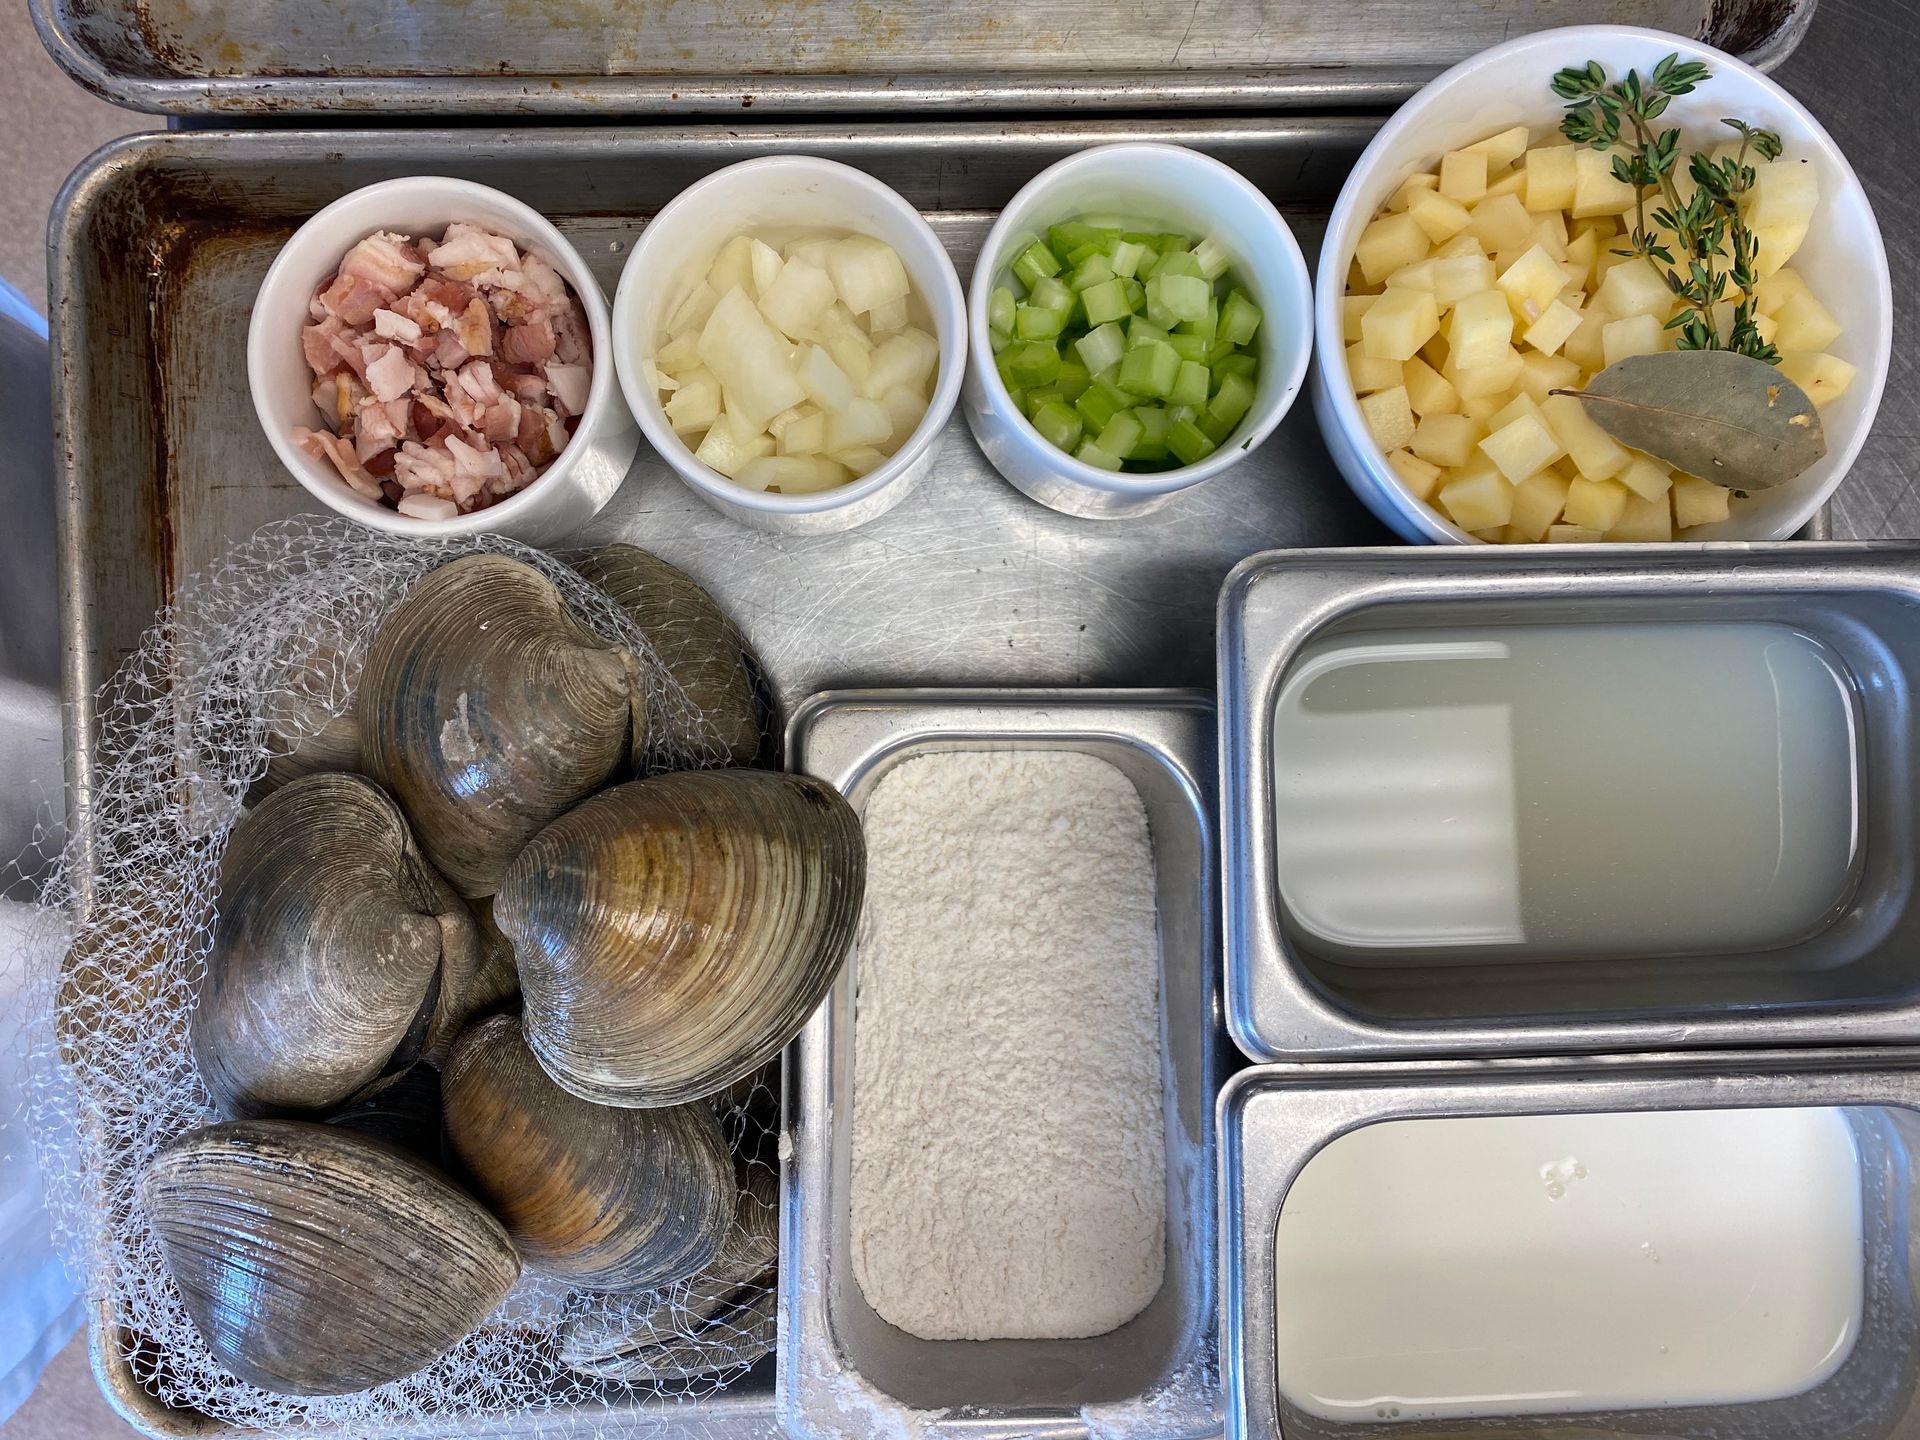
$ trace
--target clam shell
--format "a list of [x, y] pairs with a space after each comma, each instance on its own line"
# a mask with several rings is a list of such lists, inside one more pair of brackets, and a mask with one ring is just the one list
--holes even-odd
[[191, 1043], [200, 1072], [220, 1109], [232, 1116], [323, 1111], [363, 1094], [421, 1058], [438, 1059], [466, 1019], [479, 957], [478, 933], [464, 904], [422, 858], [400, 811], [381, 789], [360, 776], [328, 773], [304, 777], [272, 793], [235, 828], [221, 864], [219, 916], [191, 1024]]
[[265, 773], [249, 795], [249, 803], [257, 803], [267, 795], [296, 779], [316, 773], [357, 771], [360, 765], [360, 747], [357, 717], [351, 711], [326, 719], [317, 729], [297, 740], [290, 740], [277, 734], [268, 737], [269, 760]]
[[736, 1206], [733, 1164], [711, 1107], [699, 1104], [646, 1110], [616, 1109], [577, 1098], [554, 1084], [527, 1050], [517, 1017], [502, 1015], [483, 1022], [462, 1036], [444, 1070], [446, 1125], [452, 1148], [482, 1198], [505, 1225], [529, 1266], [597, 1290], [651, 1289], [697, 1273], [711, 1265], [727, 1238]]
[[597, 639], [574, 619], [557, 589], [536, 569], [503, 556], [481, 554], [455, 560], [425, 575], [384, 621], [369, 648], [357, 704], [364, 768], [390, 789], [413, 824], [424, 852], [460, 893], [471, 898], [492, 894], [508, 862], [540, 827], [624, 771], [645, 736], [644, 691], [634, 657]]
[[623, 785], [589, 799], [538, 834], [509, 868], [496, 898], [495, 919], [514, 946], [519, 965], [528, 1045], [557, 1083], [583, 1098], [620, 1106], [674, 1105], [713, 1094], [771, 1058], [793, 1038], [833, 982], [853, 937], [865, 881], [864, 845], [857, 817], [833, 788], [811, 778], [744, 769], [669, 774]]
[[239, 1378], [264, 1389], [292, 1395], [340, 1394], [398, 1379], [444, 1355], [492, 1313], [516, 1282], [520, 1265], [505, 1231], [479, 1204], [432, 1169], [392, 1146], [339, 1128], [293, 1121], [224, 1122], [189, 1134], [163, 1148], [140, 1175], [139, 1196], [185, 1305], [215, 1356]]
[[574, 568], [618, 603], [644, 635], [668, 673], [701, 718], [700, 732], [716, 747], [721, 763], [745, 767], [764, 757], [768, 747], [768, 718], [756, 677], [758, 671], [739, 632], [706, 591], [681, 570], [636, 547], [616, 543], [596, 549], [575, 562]]

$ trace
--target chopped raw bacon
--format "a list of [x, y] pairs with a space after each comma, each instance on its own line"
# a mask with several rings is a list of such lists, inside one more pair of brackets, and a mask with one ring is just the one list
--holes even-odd
[[295, 441], [305, 451], [329, 462], [356, 492], [418, 518], [443, 518], [480, 509], [525, 488], [567, 445], [591, 389], [591, 343], [584, 311], [551, 261], [479, 226], [457, 221], [437, 240], [378, 231], [357, 243], [311, 297], [300, 348], [315, 377], [311, 399], [326, 428], [295, 427]]

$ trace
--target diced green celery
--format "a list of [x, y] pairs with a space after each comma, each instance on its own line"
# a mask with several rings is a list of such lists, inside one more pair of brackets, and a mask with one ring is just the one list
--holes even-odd
[[1209, 296], [1206, 312], [1203, 316], [1195, 320], [1181, 322], [1178, 328], [1180, 332], [1203, 338], [1210, 346], [1216, 341], [1219, 308], [1217, 300]]
[[1169, 404], [1168, 411], [1171, 423], [1176, 424], [1183, 420], [1193, 420], [1199, 413], [1199, 407], [1185, 404]]
[[1074, 342], [1074, 349], [1090, 374], [1098, 374], [1120, 360], [1126, 348], [1126, 336], [1117, 323], [1108, 322], [1100, 325]]
[[1161, 305], [1172, 314], [1175, 323], [1204, 321], [1212, 300], [1211, 288], [1206, 280], [1196, 276], [1160, 273], [1154, 276], [1147, 284], [1150, 304], [1157, 291]]
[[1056, 385], [1034, 387], [1026, 392], [1022, 408], [1030, 418], [1040, 409], [1050, 403], [1059, 403], [1063, 399]]
[[1099, 242], [1089, 242], [1089, 243], [1075, 247], [1063, 253], [1066, 266], [1069, 270], [1075, 269], [1090, 260], [1104, 255], [1104, 246]]
[[1055, 382], [1063, 400], [1070, 403], [1077, 399], [1087, 388], [1092, 380], [1086, 367], [1075, 358], [1063, 355], [1061, 367]]
[[1016, 391], [1024, 388], [1015, 377], [1011, 368], [1011, 362], [1013, 351], [1011, 342], [996, 353], [994, 362], [996, 370], [1003, 383], [1009, 391]]
[[1163, 232], [1155, 237], [1154, 248], [1163, 254], [1170, 252], [1191, 250], [1191, 240], [1187, 235], [1168, 232]]
[[1250, 378], [1237, 374], [1228, 374], [1222, 381], [1207, 407], [1208, 414], [1229, 425], [1237, 424], [1251, 407], [1256, 392]]
[[1073, 404], [1089, 429], [1096, 431], [1103, 429], [1116, 414], [1130, 406], [1133, 399], [1103, 382], [1094, 382]]
[[1137, 311], [1144, 307], [1145, 301], [1144, 283], [1134, 277], [1122, 277], [1120, 282], [1131, 310]]
[[1121, 237], [1122, 241], [1140, 245], [1149, 252], [1157, 252], [1161, 247], [1161, 236], [1152, 232], [1134, 231], [1124, 231]]
[[1220, 312], [1219, 330], [1222, 337], [1231, 340], [1238, 346], [1251, 341], [1262, 319], [1262, 313], [1243, 290], [1236, 288], [1229, 295]]
[[1211, 367], [1227, 357], [1237, 352], [1237, 346], [1230, 340], [1224, 337], [1220, 337], [1215, 340], [1208, 353], [1207, 363]]
[[1151, 268], [1150, 276], [1174, 275], [1201, 278], [1201, 266], [1190, 251], [1182, 249], [1164, 252]]
[[1056, 400], [1038, 407], [1031, 417], [1033, 425], [1048, 442], [1060, 450], [1071, 453], [1082, 437], [1085, 427], [1081, 416], [1069, 406]]
[[1183, 360], [1195, 361], [1205, 365], [1210, 347], [1209, 341], [1200, 336], [1176, 332], [1169, 336], [1167, 343], [1173, 347]]
[[1047, 242], [1056, 253], [1063, 254], [1080, 247], [1101, 244], [1102, 236], [1098, 228], [1082, 220], [1068, 220], [1049, 226], [1047, 232]]
[[1017, 387], [1008, 386], [1008, 393], [1014, 405], [1024, 413], [1024, 391]]
[[1012, 332], [1015, 320], [1015, 297], [1011, 289], [1005, 286], [996, 286], [989, 300], [988, 317], [991, 329], [1006, 333]]
[[1212, 363], [1210, 367], [1214, 386], [1216, 390], [1228, 375], [1239, 375], [1251, 381], [1257, 377], [1259, 366], [1258, 358], [1245, 352], [1237, 351]]
[[1193, 255], [1200, 268], [1201, 275], [1210, 282], [1219, 278], [1230, 266], [1231, 258], [1223, 246], [1212, 236], [1207, 236], [1194, 248]]
[[1023, 304], [1017, 309], [1015, 333], [1019, 338], [1036, 340], [1057, 338], [1065, 326], [1066, 314], [1064, 308], [1059, 310], [1037, 307], [1031, 304]]
[[1122, 467], [1121, 460], [1098, 446], [1094, 440], [1083, 440], [1074, 453], [1075, 458], [1095, 467], [1111, 471], [1119, 471]]
[[1032, 340], [1015, 344], [999, 357], [1000, 363], [1005, 367], [1003, 373], [1010, 376], [1012, 384], [1025, 388], [1050, 382], [1057, 376], [1060, 365], [1060, 355], [1055, 346], [1044, 341]]
[[1196, 464], [1214, 451], [1217, 445], [1190, 420], [1181, 418], [1172, 424], [1165, 439], [1165, 446], [1169, 453], [1183, 465]]
[[1086, 289], [1080, 294], [1088, 325], [1097, 326], [1125, 318], [1130, 312], [1122, 286], [1116, 278]]
[[1040, 279], [1057, 275], [1062, 267], [1061, 261], [1044, 242], [1036, 240], [1021, 253], [1011, 266], [1014, 276], [1024, 285], [1031, 289]]
[[1201, 406], [1208, 403], [1211, 377], [1205, 365], [1193, 360], [1182, 358], [1174, 384], [1168, 396], [1170, 403], [1186, 405]]
[[1126, 340], [1129, 349], [1148, 344], [1165, 344], [1169, 336], [1164, 328], [1155, 325], [1143, 317], [1136, 315], [1128, 322]]
[[1144, 427], [1132, 409], [1118, 412], [1101, 431], [1095, 442], [1100, 450], [1125, 459], [1144, 435]]
[[1224, 442], [1232, 432], [1237, 422], [1227, 422], [1214, 415], [1211, 411], [1203, 410], [1192, 423], [1216, 446]]
[[1152, 289], [1149, 281], [1148, 299], [1144, 314], [1149, 324], [1164, 332], [1169, 332], [1178, 323], [1176, 315], [1162, 303], [1157, 292]]
[[1067, 285], [1056, 277], [1043, 277], [1033, 285], [1026, 303], [1032, 307], [1065, 313], [1072, 305], [1073, 295]]
[[1012, 337], [1010, 333], [996, 329], [990, 329], [990, 345], [993, 353], [997, 356], [1003, 352], [1012, 342]]
[[1125, 458], [1135, 460], [1157, 460], [1166, 458], [1165, 440], [1172, 422], [1168, 413], [1161, 405], [1138, 406], [1131, 412], [1142, 427], [1142, 437]]
[[1130, 394], [1158, 399], [1165, 399], [1172, 390], [1181, 361], [1176, 352], [1163, 342], [1149, 342], [1129, 349], [1122, 362], [1118, 383], [1120, 389]]
[[1076, 266], [1068, 282], [1073, 291], [1080, 292], [1097, 285], [1103, 284], [1115, 278], [1107, 258], [1103, 253], [1097, 252]]
[[1130, 277], [1135, 275], [1142, 261], [1151, 254], [1150, 247], [1132, 241], [1123, 240], [1116, 242], [1109, 257], [1109, 264], [1115, 276]]

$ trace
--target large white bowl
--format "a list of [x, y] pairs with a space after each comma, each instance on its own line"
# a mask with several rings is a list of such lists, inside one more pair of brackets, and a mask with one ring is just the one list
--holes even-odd
[[[611, 333], [605, 294], [577, 251], [545, 218], [518, 200], [491, 188], [455, 178], [423, 176], [392, 179], [352, 192], [317, 212], [290, 237], [270, 267], [255, 301], [248, 337], [247, 368], [255, 412], [278, 457], [308, 491], [331, 508], [372, 528], [423, 539], [495, 532], [533, 544], [550, 543], [580, 528], [605, 505], [624, 479], [638, 448], [639, 434], [619, 394], [611, 361]], [[328, 462], [301, 451], [291, 438], [294, 426], [317, 428], [323, 421], [311, 398], [314, 379], [302, 353], [301, 329], [309, 320], [308, 303], [319, 284], [336, 271], [349, 248], [376, 230], [437, 236], [455, 220], [480, 224], [553, 263], [581, 302], [591, 335], [593, 366], [587, 403], [569, 444], [527, 487], [493, 506], [447, 520], [431, 521], [400, 514], [354, 492]]]
[[[965, 359], [964, 305], [957, 275], [945, 249], [923, 217], [897, 192], [861, 170], [813, 156], [783, 156], [750, 160], [719, 170], [679, 194], [648, 223], [627, 259], [613, 302], [613, 343], [620, 386], [649, 443], [686, 483], [715, 508], [754, 528], [785, 533], [815, 533], [851, 529], [889, 510], [930, 470], [959, 395]], [[764, 230], [818, 229], [862, 233], [887, 243], [898, 253], [941, 350], [931, 401], [917, 428], [885, 464], [848, 484], [813, 494], [778, 495], [742, 487], [699, 460], [673, 430], [658, 393], [643, 371], [659, 347], [670, 310], [734, 234]]]
[[1334, 460], [1356, 493], [1381, 520], [1410, 542], [1479, 543], [1413, 495], [1386, 462], [1362, 420], [1346, 366], [1341, 309], [1347, 273], [1361, 231], [1409, 174], [1433, 168], [1443, 153], [1513, 125], [1529, 124], [1538, 138], [1556, 128], [1564, 108], [1548, 87], [1555, 70], [1595, 58], [1616, 78], [1630, 68], [1645, 74], [1671, 52], [1708, 63], [1713, 76], [1693, 94], [1675, 100], [1662, 121], [1681, 126], [1685, 140], [1713, 144], [1730, 133], [1718, 122], [1731, 115], [1779, 132], [1789, 157], [1809, 160], [1819, 168], [1821, 200], [1805, 243], [1792, 262], [1845, 329], [1831, 350], [1860, 372], [1845, 395], [1822, 410], [1829, 453], [1791, 482], [1737, 503], [1729, 520], [1688, 533], [1689, 539], [1762, 540], [1786, 538], [1804, 526], [1840, 484], [1864, 444], [1881, 398], [1891, 359], [1892, 301], [1889, 268], [1881, 235], [1865, 191], [1833, 140], [1807, 110], [1773, 81], [1729, 55], [1693, 40], [1648, 29], [1587, 25], [1537, 33], [1486, 50], [1445, 72], [1410, 99], [1384, 126], [1356, 164], [1333, 210], [1318, 269], [1315, 324], [1318, 354], [1312, 389], [1316, 415]]
[[[1304, 381], [1313, 338], [1308, 271], [1291, 229], [1266, 197], [1237, 171], [1197, 151], [1165, 144], [1127, 143], [1093, 148], [1058, 162], [1031, 180], [1005, 208], [984, 244], [972, 278], [969, 297], [970, 356], [963, 405], [972, 434], [996, 469], [1015, 487], [1050, 508], [1085, 518], [1117, 518], [1151, 512], [1177, 493], [1223, 473], [1268, 437], [1291, 407]], [[994, 286], [1004, 282], [1013, 258], [1049, 225], [1089, 215], [1124, 219], [1141, 228], [1214, 236], [1232, 257], [1233, 271], [1264, 313], [1258, 336], [1261, 363], [1253, 406], [1226, 443], [1196, 464], [1153, 473], [1112, 472], [1081, 462], [1046, 441], [1014, 403], [995, 366], [989, 341], [988, 308]]]

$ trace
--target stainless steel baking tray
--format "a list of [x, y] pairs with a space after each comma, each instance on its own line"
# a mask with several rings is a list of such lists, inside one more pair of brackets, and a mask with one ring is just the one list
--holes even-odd
[[[1253, 557], [1234, 570], [1222, 592], [1219, 634], [1223, 838], [1229, 1026], [1243, 1050], [1265, 1059], [1649, 1050], [1685, 1045], [1802, 1045], [1901, 1041], [1920, 1033], [1920, 972], [1911, 961], [1920, 936], [1915, 847], [1916, 686], [1920, 686], [1920, 545], [1786, 543], [1619, 551], [1375, 550], [1333, 555], [1297, 552]], [[1860, 738], [1854, 778], [1863, 840], [1859, 884], [1833, 921], [1808, 940], [1764, 953], [1623, 960], [1606, 958], [1435, 965], [1342, 963], [1286, 924], [1275, 886], [1272, 717], [1278, 684], [1305, 643], [1327, 633], [1434, 624], [1617, 620], [1735, 619], [1785, 622], [1821, 641], [1852, 674]]]
[[[1661, 1440], [1807, 1440], [1911, 1440], [1920, 1433], [1920, 1371], [1913, 1352], [1920, 1325], [1909, 1273], [1920, 1260], [1920, 1205], [1910, 1179], [1920, 1149], [1920, 1076], [1912, 1050], [1666, 1053], [1542, 1062], [1274, 1065], [1241, 1071], [1220, 1096], [1222, 1350], [1229, 1440], [1339, 1440], [1443, 1440], [1498, 1435], [1509, 1440], [1604, 1440], [1631, 1435]], [[1828, 1380], [1801, 1396], [1758, 1404], [1467, 1421], [1342, 1424], [1310, 1416], [1283, 1400], [1275, 1373], [1275, 1280], [1276, 1229], [1287, 1190], [1312, 1157], [1340, 1135], [1377, 1122], [1412, 1118], [1802, 1106], [1845, 1106], [1862, 1164], [1866, 1294], [1861, 1329], [1852, 1354]]]
[[383, 0], [310, 0], [293, 8], [267, 0], [32, 0], [34, 19], [50, 52], [78, 81], [122, 105], [168, 113], [242, 116], [275, 113], [558, 115], [572, 116], [888, 112], [907, 105], [963, 111], [1333, 108], [1394, 103], [1450, 63], [1515, 33], [1599, 21], [1646, 25], [1701, 37], [1767, 69], [1788, 55], [1808, 25], [1816, 0], [1509, 0], [1502, 4], [1445, 7], [1416, 0], [1233, 0], [1181, 9], [1148, 5], [1032, 6], [803, 0], [686, 0], [658, 5], [591, 0], [526, 5], [512, 0], [422, 0], [397, 8]]
[[797, 711], [789, 728], [788, 766], [827, 780], [859, 810], [886, 771], [911, 756], [953, 751], [1068, 750], [1102, 757], [1128, 775], [1145, 805], [1156, 866], [1167, 1175], [1166, 1279], [1143, 1313], [1106, 1336], [1062, 1341], [925, 1341], [896, 1329], [872, 1310], [852, 1273], [849, 1200], [856, 1030], [854, 960], [795, 1044], [788, 1087], [787, 1130], [794, 1148], [784, 1173], [779, 1387], [781, 1419], [791, 1433], [855, 1440], [882, 1433], [947, 1434], [1001, 1440], [1137, 1433], [1156, 1440], [1212, 1434], [1217, 1426], [1212, 1106], [1225, 1047], [1219, 1021], [1213, 810], [1213, 713], [1207, 696], [1186, 692], [1103, 690], [868, 690], [824, 693]]

